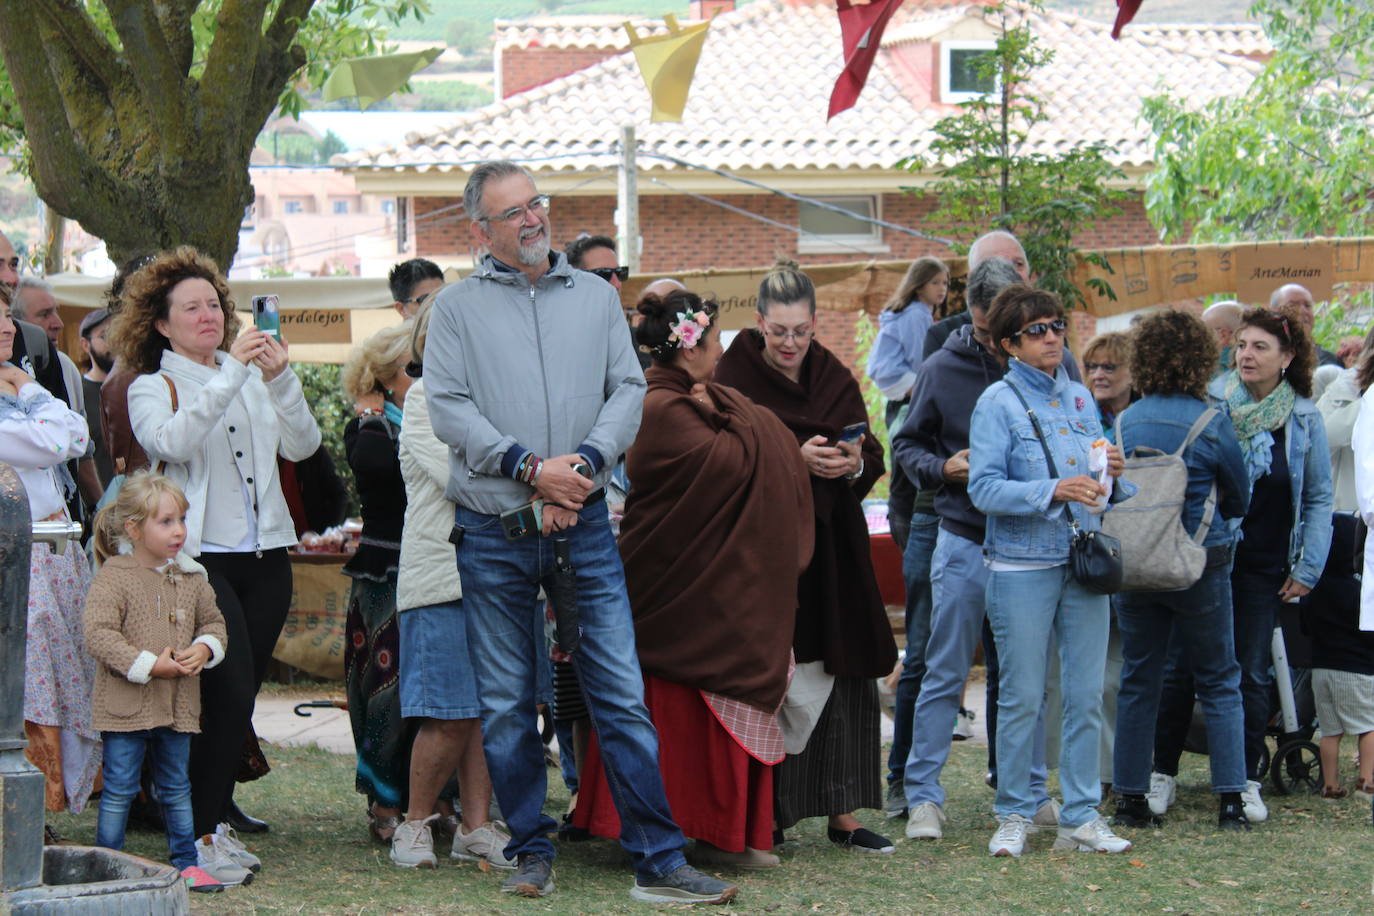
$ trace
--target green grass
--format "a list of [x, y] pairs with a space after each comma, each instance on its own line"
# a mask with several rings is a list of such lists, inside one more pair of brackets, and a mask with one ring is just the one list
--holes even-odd
[[[973, 914], [1043, 913], [1162, 914], [1351, 914], [1372, 912], [1369, 805], [1352, 799], [1270, 798], [1271, 821], [1246, 835], [1219, 834], [1214, 828], [1214, 802], [1207, 790], [1206, 758], [1186, 754], [1179, 799], [1163, 831], [1130, 831], [1136, 849], [1119, 856], [1051, 852], [1052, 837], [1039, 835], [1021, 860], [991, 859], [985, 845], [995, 826], [989, 812], [993, 794], [982, 783], [985, 747], [957, 744], [943, 780], [950, 793], [946, 838], [939, 843], [900, 840], [893, 856], [846, 855], [824, 839], [824, 821], [811, 820], [790, 831], [782, 867], [770, 873], [731, 876], [742, 888], [734, 906], [709, 912], [724, 914], [849, 914], [865, 916], [906, 913]], [[245, 810], [272, 821], [272, 833], [248, 841], [266, 864], [253, 885], [193, 899], [196, 913], [421, 914], [473, 913], [578, 914], [670, 912], [630, 901], [627, 891], [632, 878], [627, 857], [614, 842], [593, 842], [561, 847], [556, 870], [557, 892], [545, 901], [513, 900], [497, 892], [501, 874], [451, 862], [443, 853], [437, 871], [401, 871], [366, 836], [361, 798], [353, 792], [352, 758], [317, 750], [268, 747], [274, 771], [265, 779], [242, 786], [237, 796]], [[91, 809], [79, 816], [54, 816], [53, 824], [73, 842], [92, 843], [96, 813]], [[129, 851], [162, 861], [166, 843], [159, 834], [130, 833]], [[550, 769], [550, 813], [561, 813], [567, 800], [555, 770]], [[860, 812], [865, 824], [899, 838], [901, 822], [886, 822], [875, 812]]]

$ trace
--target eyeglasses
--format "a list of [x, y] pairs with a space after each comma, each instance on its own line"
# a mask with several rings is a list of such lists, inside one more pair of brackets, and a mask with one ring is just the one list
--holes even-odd
[[1055, 319], [1047, 322], [1043, 321], [1034, 323], [1010, 335], [1010, 339], [1015, 339], [1024, 335], [1033, 339], [1038, 339], [1043, 337], [1052, 330], [1057, 336], [1062, 336], [1066, 329], [1066, 322], [1062, 319]]
[[1113, 373], [1118, 369], [1118, 365], [1114, 363], [1108, 363], [1086, 362], [1084, 365], [1085, 371], [1090, 374], [1095, 371], [1101, 370], [1109, 374]]
[[399, 300], [400, 303], [404, 305], [413, 304], [418, 307], [432, 294], [430, 293], [425, 293], [415, 297]]
[[622, 283], [629, 277], [629, 270], [628, 266], [621, 266], [613, 268], [592, 268], [587, 270], [607, 282], [609, 282], [613, 276], [618, 278]]
[[810, 327], [791, 329], [784, 329], [770, 326], [766, 328], [765, 333], [771, 339], [778, 342], [784, 342], [790, 339], [797, 343], [804, 343], [811, 339], [814, 333], [814, 328]]
[[513, 207], [499, 214], [484, 218], [483, 222], [495, 222], [514, 223], [523, 219], [526, 211], [539, 218], [549, 207], [551, 199], [548, 195], [538, 195], [530, 200], [527, 204]]

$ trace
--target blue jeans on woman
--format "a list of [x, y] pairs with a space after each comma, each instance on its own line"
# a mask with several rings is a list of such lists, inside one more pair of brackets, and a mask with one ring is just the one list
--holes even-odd
[[997, 743], [998, 780], [995, 810], [999, 816], [1019, 815], [1030, 821], [1038, 806], [1031, 773], [1037, 723], [1044, 700], [1047, 664], [1052, 638], [1058, 642], [1063, 709], [1059, 777], [1064, 801], [1059, 824], [1074, 828], [1097, 817], [1096, 806], [1100, 803], [1099, 756], [1102, 690], [1109, 629], [1109, 605], [1107, 596], [1090, 592], [1073, 579], [1068, 564], [1044, 569], [990, 572], [986, 590], [988, 615], [998, 647], [1000, 670]]
[[895, 694], [893, 740], [888, 760], [888, 786], [901, 786], [905, 767], [910, 748], [917, 699], [926, 668], [925, 659], [926, 644], [929, 637], [932, 607], [931, 560], [938, 534], [939, 517], [916, 511], [911, 517], [903, 558], [903, 574], [906, 594], [905, 615], [906, 644], [902, 669]]
[[140, 788], [140, 774], [145, 754], [150, 754], [152, 779], [158, 794], [166, 829], [171, 864], [180, 871], [197, 864], [188, 766], [192, 736], [166, 727], [126, 732], [102, 732], [103, 750], [103, 785], [97, 820], [96, 845], [116, 850], [123, 850], [130, 807]]
[[[543, 608], [535, 602], [540, 581], [554, 572], [554, 538], [532, 534], [514, 542], [506, 540], [498, 516], [472, 512], [460, 506], [454, 518], [465, 533], [455, 553], [463, 586], [469, 647], [482, 705], [484, 747], [495, 793], [513, 837], [504, 852], [509, 858], [528, 853], [552, 862], [556, 852], [547, 835], [558, 827], [543, 811], [546, 792], [546, 768], [536, 709], [536, 687], [548, 667]], [[647, 712], [623, 570], [604, 503], [582, 508], [577, 525], [556, 534], [568, 539], [575, 571], [582, 640], [572, 659], [597, 734], [609, 789], [622, 822], [621, 841], [642, 877], [662, 877], [684, 864], [683, 837], [670, 812], [659, 769], [657, 733]]]
[[1233, 637], [1231, 589], [1229, 562], [1205, 570], [1199, 581], [1185, 591], [1125, 593], [1119, 596], [1118, 622], [1122, 639], [1123, 668], [1117, 704], [1116, 740], [1113, 764], [1113, 786], [1122, 794], [1146, 794], [1149, 790], [1154, 753], [1156, 724], [1171, 638], [1182, 654], [1205, 712], [1213, 791], [1220, 794], [1245, 790], [1246, 773], [1243, 755], [1243, 720], [1240, 687], [1241, 669], [1237, 661]]

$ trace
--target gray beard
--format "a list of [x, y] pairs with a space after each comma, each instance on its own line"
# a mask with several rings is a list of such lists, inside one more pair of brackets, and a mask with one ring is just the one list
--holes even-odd
[[550, 250], [550, 244], [547, 231], [540, 240], [530, 245], [518, 245], [518, 259], [523, 266], [535, 266], [546, 260]]

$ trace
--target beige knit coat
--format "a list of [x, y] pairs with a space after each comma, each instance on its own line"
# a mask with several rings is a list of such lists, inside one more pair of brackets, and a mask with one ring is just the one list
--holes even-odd
[[174, 653], [201, 641], [209, 646], [212, 654], [207, 668], [219, 663], [227, 646], [226, 627], [207, 579], [203, 574], [188, 572], [173, 562], [164, 572], [143, 567], [129, 554], [110, 558], [97, 572], [87, 596], [83, 619], [87, 650], [98, 662], [93, 704], [93, 726], [100, 731], [126, 732], [163, 727], [186, 733], [200, 732], [200, 688], [199, 675], [170, 679], [148, 677], [153, 662], [168, 645]]

